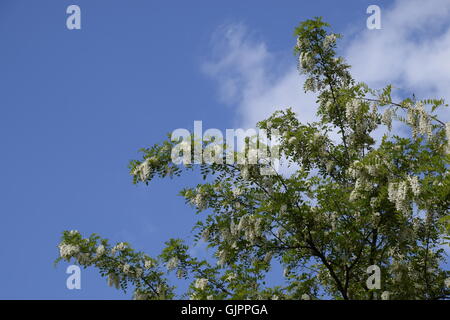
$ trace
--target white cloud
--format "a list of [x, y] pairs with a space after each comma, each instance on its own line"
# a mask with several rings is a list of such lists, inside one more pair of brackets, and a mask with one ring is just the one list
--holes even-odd
[[314, 95], [304, 93], [302, 87], [304, 79], [297, 71], [293, 57], [288, 67], [283, 66], [276, 61], [278, 57], [277, 53], [269, 52], [264, 42], [255, 40], [241, 23], [220, 28], [219, 32], [215, 36], [213, 51], [217, 53], [214, 59], [203, 66], [203, 70], [218, 83], [219, 96], [222, 102], [236, 106], [238, 115], [237, 125], [246, 128], [254, 127], [257, 121], [262, 120], [277, 110], [292, 107], [305, 122], [314, 120], [314, 111], [315, 100]]
[[357, 80], [365, 82], [375, 88], [381, 88], [390, 83], [408, 95], [415, 93], [418, 98], [443, 98], [450, 99], [450, 1], [444, 0], [423, 1], [419, 0], [397, 0], [391, 9], [382, 11], [382, 30], [372, 30], [364, 29], [351, 41], [345, 51], [345, 56], [352, 67], [352, 73]]
[[[352, 66], [352, 73], [358, 81], [364, 81], [374, 88], [381, 88], [390, 83], [399, 89], [401, 93], [410, 95], [414, 92], [418, 98], [445, 98], [450, 102], [450, 1], [446, 0], [423, 1], [419, 0], [396, 0], [390, 8], [382, 10], [382, 30], [369, 30], [364, 27], [347, 42], [343, 51], [345, 57]], [[204, 65], [204, 71], [218, 83], [219, 94], [222, 102], [235, 106], [238, 116], [237, 125], [244, 127], [254, 127], [256, 122], [265, 118], [276, 110], [290, 106], [296, 111], [302, 122], [314, 121], [316, 108], [314, 95], [304, 93], [302, 87], [304, 78], [298, 74], [294, 60], [284, 61], [291, 66], [286, 67], [279, 63], [280, 55], [270, 51], [265, 43], [253, 36], [241, 23], [220, 28], [215, 35], [213, 43], [215, 55], [213, 59]], [[443, 117], [449, 118], [447, 114]]]

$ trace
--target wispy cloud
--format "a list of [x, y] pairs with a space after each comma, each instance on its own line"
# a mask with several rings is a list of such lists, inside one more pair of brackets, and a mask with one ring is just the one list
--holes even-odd
[[214, 56], [212, 60], [204, 64], [203, 71], [217, 82], [219, 95], [222, 102], [235, 106], [238, 114], [238, 125], [246, 128], [254, 127], [257, 121], [262, 120], [275, 111], [291, 107], [297, 111], [304, 121], [309, 121], [313, 120], [315, 112], [313, 108], [315, 99], [314, 95], [303, 93], [302, 85], [304, 78], [298, 74], [293, 56], [288, 67], [277, 62], [278, 54], [269, 51], [267, 46], [263, 41], [255, 39], [243, 24], [236, 24], [221, 27], [214, 37], [213, 46]]
[[[399, 89], [399, 94], [415, 94], [419, 98], [445, 98], [450, 101], [450, 4], [448, 0], [423, 1], [419, 0], [396, 0], [390, 8], [382, 10], [382, 30], [368, 30], [363, 27], [347, 41], [342, 51], [346, 59], [352, 66], [352, 72], [358, 81], [364, 81], [374, 88], [381, 88], [388, 84], [392, 84]], [[254, 127], [256, 122], [268, 116], [276, 110], [288, 107], [292, 107], [303, 122], [314, 121], [316, 108], [314, 95], [304, 93], [302, 87], [304, 77], [299, 75], [293, 59], [286, 64], [276, 63], [280, 56], [276, 53], [271, 51], [266, 43], [250, 33], [242, 23], [220, 27], [214, 38], [213, 45], [214, 57], [202, 67], [205, 73], [217, 82], [219, 95], [222, 102], [233, 105], [236, 109], [238, 116], [238, 125], [245, 127]], [[444, 117], [448, 120], [450, 116], [445, 113]], [[289, 67], [284, 66], [291, 62]]]

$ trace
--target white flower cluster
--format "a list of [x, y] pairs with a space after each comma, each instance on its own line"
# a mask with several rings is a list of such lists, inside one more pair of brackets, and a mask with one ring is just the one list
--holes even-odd
[[353, 99], [347, 103], [346, 106], [346, 116], [348, 120], [355, 120], [356, 115], [359, 113], [361, 104], [359, 100], [357, 99]]
[[322, 83], [313, 78], [309, 78], [305, 80], [304, 85], [304, 90], [307, 91], [315, 92], [321, 89], [322, 87]]
[[150, 163], [151, 159], [147, 159], [141, 163], [133, 172], [133, 175], [138, 176], [139, 179], [143, 182], [145, 182], [148, 178], [151, 172], [151, 167]]
[[208, 279], [203, 278], [199, 278], [198, 280], [197, 278], [194, 284], [194, 287], [200, 290], [203, 290], [207, 287], [208, 283]]
[[450, 278], [446, 278], [444, 282], [446, 287], [449, 288], [450, 288]]
[[389, 183], [388, 188], [388, 199], [393, 203], [395, 203], [396, 208], [399, 212], [404, 213], [408, 213], [410, 209], [410, 206], [407, 200], [408, 190], [408, 182], [406, 181], [401, 181], [399, 182], [393, 182]]
[[202, 210], [206, 209], [207, 205], [206, 197], [205, 196], [201, 190], [197, 190], [196, 196], [191, 199], [191, 204], [195, 206], [198, 210]]
[[148, 300], [150, 298], [148, 294], [144, 291], [138, 289], [134, 292], [133, 297], [133, 299], [136, 300]]
[[408, 192], [410, 189], [414, 196], [418, 196], [421, 190], [419, 181], [418, 177], [414, 176], [408, 176], [406, 180], [398, 182], [393, 182], [389, 183], [388, 188], [388, 197], [390, 201], [396, 205], [396, 209], [401, 212], [406, 213], [410, 211], [410, 206], [407, 200]]
[[145, 269], [149, 269], [153, 267], [154, 267], [154, 262], [152, 260], [148, 259], [146, 259], [144, 263], [144, 265]]
[[311, 55], [310, 53], [306, 52], [303, 51], [299, 56], [299, 68], [301, 68], [304, 72], [308, 72], [312, 70], [315, 66], [315, 61]]
[[125, 243], [121, 242], [122, 243], [119, 243], [111, 249], [111, 253], [114, 254], [117, 252], [120, 252], [125, 250], [127, 246]]
[[261, 227], [262, 219], [252, 215], [246, 214], [240, 218], [238, 225], [232, 225], [231, 232], [232, 235], [238, 235], [244, 232], [244, 237], [251, 243], [255, 243], [257, 239], [262, 236], [262, 229]]
[[233, 189], [232, 192], [234, 197], [238, 197], [242, 195], [243, 193], [243, 192], [242, 188], [238, 187], [237, 187]]
[[323, 41], [323, 49], [326, 51], [333, 47], [335, 45], [337, 37], [336, 34], [330, 34], [325, 37]]
[[96, 249], [96, 253], [97, 257], [101, 257], [105, 252], [106, 250], [104, 246], [102, 245], [98, 246]]
[[59, 245], [60, 255], [61, 257], [65, 259], [68, 259], [79, 253], [80, 248], [78, 246], [64, 243], [62, 243]]
[[412, 128], [413, 137], [417, 137], [419, 135], [426, 135], [431, 138], [432, 134], [432, 126], [430, 116], [428, 115], [422, 102], [420, 102], [415, 105], [408, 106], [407, 118], [407, 122]]
[[395, 114], [395, 112], [391, 109], [393, 108], [387, 108], [383, 114], [382, 119], [381, 119], [383, 124], [387, 126], [389, 131], [393, 130], [392, 129], [392, 120]]
[[388, 291], [384, 291], [381, 295], [381, 299], [384, 300], [389, 300], [390, 296], [390, 292]]
[[225, 250], [220, 250], [217, 252], [218, 262], [217, 260], [217, 265], [222, 266], [224, 266], [226, 262], [227, 258], [227, 254]]
[[409, 185], [413, 194], [416, 196], [418, 196], [420, 193], [420, 184], [417, 176], [408, 176], [408, 179]]
[[130, 265], [126, 263], [125, 263], [122, 268], [122, 272], [123, 270], [124, 274], [128, 275], [131, 274], [132, 270], [131, 269], [131, 265]]
[[172, 270], [178, 267], [179, 263], [179, 259], [177, 257], [173, 257], [167, 262], [166, 266], [167, 270], [171, 271]]
[[108, 285], [112, 287], [114, 286], [117, 289], [119, 289], [120, 285], [120, 280], [119, 276], [114, 273], [110, 273], [108, 276], [107, 281]]

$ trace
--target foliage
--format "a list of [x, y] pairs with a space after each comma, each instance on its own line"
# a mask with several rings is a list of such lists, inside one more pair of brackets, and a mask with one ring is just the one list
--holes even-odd
[[[440, 121], [436, 113], [449, 107], [441, 100], [418, 100], [414, 97], [395, 103], [392, 98], [392, 85], [377, 91], [353, 79], [343, 58], [336, 57], [336, 42], [341, 36], [328, 31], [328, 26], [320, 18], [302, 22], [295, 32], [298, 41], [294, 51], [299, 60], [298, 69], [307, 77], [303, 89], [317, 93], [318, 122], [302, 124], [291, 109], [279, 111], [257, 125], [260, 129], [277, 130], [281, 133], [279, 148], [284, 167], [290, 167], [287, 174], [261, 175], [259, 168], [264, 164], [202, 164], [200, 168], [205, 183], [181, 191], [181, 195], [203, 215], [194, 228], [197, 242], [203, 239], [214, 252], [216, 264], [190, 256], [188, 246], [179, 239], [169, 239], [161, 255], [154, 259], [133, 250], [125, 243], [113, 247], [96, 235], [84, 240], [78, 232], [64, 232], [60, 246], [62, 260], [73, 260], [86, 267], [92, 266], [99, 269], [102, 276], [108, 276], [112, 284], [127, 290], [129, 283], [135, 287], [135, 299], [168, 299], [176, 297], [165, 276], [166, 272], [174, 271], [179, 278], [192, 281], [186, 295], [194, 299], [304, 299], [308, 298], [359, 299], [391, 298], [396, 299], [441, 299], [450, 297], [449, 272], [442, 267], [446, 261], [443, 241], [448, 240], [450, 195], [449, 154], [450, 125]], [[170, 140], [143, 150], [143, 158], [129, 163], [134, 183], [148, 183], [156, 177], [180, 175], [185, 168], [171, 162], [171, 150], [175, 143]], [[276, 261], [284, 267], [285, 286], [272, 287], [266, 282], [267, 273]], [[381, 289], [367, 289], [367, 268], [372, 265], [380, 266], [382, 278]]]

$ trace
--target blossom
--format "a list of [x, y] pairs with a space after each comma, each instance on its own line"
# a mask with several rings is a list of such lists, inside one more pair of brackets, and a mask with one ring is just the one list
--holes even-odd
[[450, 288], [450, 278], [446, 278], [444, 282], [446, 287], [449, 288]]
[[203, 278], [199, 278], [198, 280], [197, 278], [194, 284], [194, 287], [200, 290], [204, 290], [206, 287], [208, 283], [208, 279]]
[[382, 123], [386, 125], [390, 131], [391, 129], [392, 131], [392, 120], [394, 113], [392, 109], [390, 108], [388, 108], [383, 114], [382, 119]]
[[117, 252], [120, 252], [125, 250], [126, 248], [126, 244], [124, 242], [120, 242], [122, 243], [119, 243], [111, 249], [111, 253], [114, 254]]
[[117, 289], [119, 289], [120, 281], [119, 276], [114, 273], [110, 273], [108, 276], [107, 281], [108, 285], [112, 287], [113, 286]]
[[122, 268], [122, 271], [126, 274], [130, 274], [131, 272], [131, 266], [129, 264], [125, 263]]
[[195, 205], [199, 210], [204, 210], [206, 207], [207, 203], [205, 198], [201, 192], [198, 192], [195, 197], [191, 200], [191, 203]]
[[147, 300], [148, 298], [148, 294], [143, 291], [138, 289], [138, 290], [135, 291], [133, 295], [133, 299], [136, 300]]
[[309, 71], [314, 68], [315, 64], [315, 62], [314, 60], [308, 52], [301, 52], [301, 53], [299, 56], [299, 65], [303, 70], [308, 71]]
[[353, 99], [347, 103], [346, 106], [346, 113], [347, 119], [352, 120], [354, 120], [357, 113], [358, 113], [360, 105], [360, 101], [356, 99]]
[[146, 259], [144, 263], [144, 267], [145, 269], [149, 269], [153, 267], [154, 266], [154, 262], [150, 259]]
[[381, 295], [381, 299], [384, 300], [389, 300], [390, 296], [390, 292], [388, 291], [384, 291]]
[[227, 257], [226, 251], [224, 250], [219, 250], [217, 253], [218, 258], [219, 258], [217, 262], [217, 265], [221, 266], [225, 265]]
[[142, 276], [143, 274], [143, 270], [140, 268], [136, 268], [135, 271], [136, 277], [138, 277], [138, 278]]
[[323, 47], [325, 51], [329, 49], [336, 43], [336, 38], [337, 40], [336, 34], [330, 34], [325, 37], [323, 41]]
[[419, 181], [417, 176], [409, 176], [408, 179], [408, 181], [410, 185], [412, 191], [415, 196], [418, 196], [420, 193], [420, 186]]
[[76, 245], [62, 243], [59, 245], [60, 255], [61, 257], [65, 259], [67, 259], [73, 256], [79, 252], [80, 248]]
[[169, 271], [174, 269], [179, 265], [179, 261], [177, 257], [173, 257], [168, 261], [166, 266]]
[[102, 256], [105, 252], [105, 246], [103, 245], [101, 245], [97, 247], [96, 250], [96, 254], [98, 257]]
[[234, 273], [229, 273], [225, 279], [227, 280], [225, 281], [231, 281], [236, 279], [237, 277], [238, 276]]
[[310, 296], [307, 294], [302, 294], [301, 299], [302, 300], [311, 300]]
[[239, 187], [235, 188], [232, 191], [234, 197], [238, 197], [243, 194], [243, 190]]
[[139, 165], [134, 171], [133, 173], [134, 175], [138, 175], [139, 179], [144, 182], [145, 181], [147, 180], [151, 172], [150, 159], [147, 159]]

